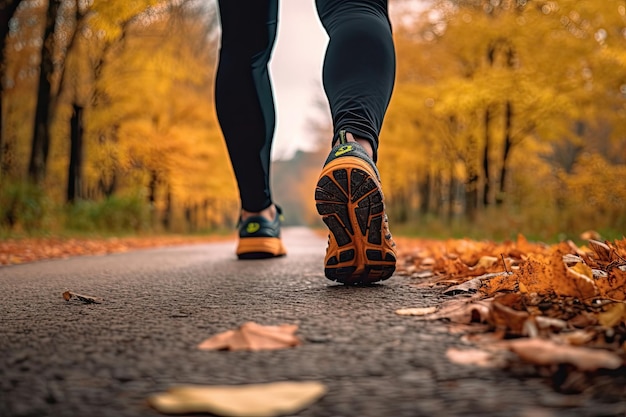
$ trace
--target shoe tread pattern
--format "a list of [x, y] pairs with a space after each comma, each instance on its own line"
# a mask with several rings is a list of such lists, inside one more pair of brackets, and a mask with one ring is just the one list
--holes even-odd
[[[393, 253], [384, 249], [383, 240], [391, 241], [390, 246], [395, 246], [386, 226], [382, 190], [370, 173], [355, 167], [340, 167], [324, 175], [318, 181], [315, 195], [317, 210], [338, 245], [338, 253], [327, 254], [325, 273], [329, 279], [347, 284], [368, 284], [389, 278], [395, 270], [396, 259]], [[359, 250], [364, 264], [360, 269], [356, 259]]]

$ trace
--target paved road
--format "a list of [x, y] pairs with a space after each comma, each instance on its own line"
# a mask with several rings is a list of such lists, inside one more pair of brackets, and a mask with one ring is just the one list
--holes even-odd
[[[506, 371], [453, 365], [445, 359], [446, 348], [460, 343], [457, 335], [450, 335], [443, 323], [426, 323], [393, 314], [397, 308], [431, 306], [440, 299], [435, 291], [413, 288], [407, 278], [395, 277], [381, 285], [364, 288], [342, 287], [324, 279], [322, 269], [325, 241], [304, 228], [284, 232], [289, 255], [282, 259], [240, 262], [233, 257], [234, 242], [138, 251], [130, 253], [52, 261], [0, 268], [0, 416], [159, 416], [145, 404], [145, 397], [177, 384], [235, 384], [293, 380], [320, 380], [329, 386], [328, 394], [298, 416], [455, 416], [460, 415], [525, 416], [624, 415], [626, 405], [614, 399], [592, 400], [590, 395], [569, 396], [557, 394], [527, 368]], [[198, 351], [195, 346], [205, 338], [251, 320], [263, 324], [296, 323], [305, 344], [294, 349], [251, 353]], [[106, 298], [104, 304], [90, 305], [64, 301], [60, 295], [65, 289]]]

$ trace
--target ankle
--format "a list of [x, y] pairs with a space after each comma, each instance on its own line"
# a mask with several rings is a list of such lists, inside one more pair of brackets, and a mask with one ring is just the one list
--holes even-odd
[[241, 213], [241, 217], [242, 221], [244, 221], [251, 217], [260, 216], [265, 218], [271, 221], [275, 219], [277, 211], [274, 203], [265, 209], [258, 212], [250, 212], [242, 209]]
[[373, 149], [371, 144], [369, 140], [361, 138], [354, 137], [354, 135], [348, 132], [346, 134], [346, 138], [348, 142], [356, 142], [363, 147], [366, 152], [370, 158], [373, 158]]

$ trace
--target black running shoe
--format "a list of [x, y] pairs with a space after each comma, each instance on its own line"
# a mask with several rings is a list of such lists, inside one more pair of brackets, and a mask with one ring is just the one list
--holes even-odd
[[344, 131], [340, 131], [339, 144], [334, 147], [326, 161], [318, 181], [315, 194], [317, 211], [329, 229], [329, 241], [325, 259], [325, 275], [328, 279], [346, 284], [368, 284], [387, 279], [393, 275], [396, 263], [396, 247], [389, 230], [378, 170], [374, 163], [362, 146], [355, 142], [347, 142]]
[[240, 222], [238, 227], [239, 231], [239, 240], [236, 252], [239, 259], [259, 259], [283, 256], [287, 254], [280, 237], [280, 230], [282, 215], [282, 211], [280, 207], [276, 206], [277, 213], [275, 218], [272, 222], [261, 216], [254, 216]]

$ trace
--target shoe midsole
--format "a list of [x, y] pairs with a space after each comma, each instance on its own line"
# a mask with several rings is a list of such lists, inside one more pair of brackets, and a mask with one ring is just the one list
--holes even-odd
[[246, 237], [240, 239], [238, 245], [236, 253], [238, 255], [248, 253], [269, 253], [276, 256], [285, 254], [286, 251], [280, 238], [270, 237]]

